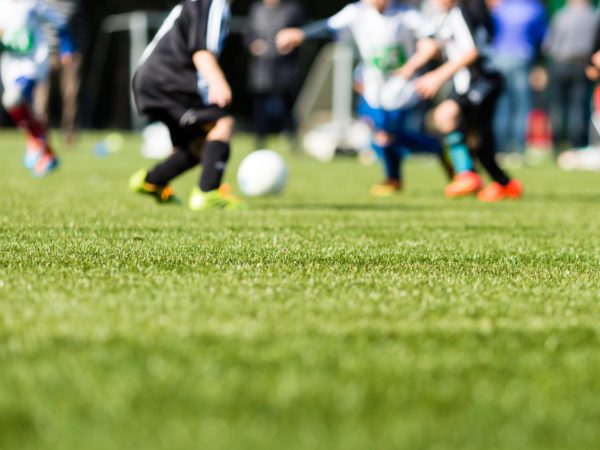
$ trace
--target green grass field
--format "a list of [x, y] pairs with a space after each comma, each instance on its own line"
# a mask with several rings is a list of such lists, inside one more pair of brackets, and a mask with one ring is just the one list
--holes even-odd
[[[0, 450], [198, 449], [280, 450], [431, 449], [578, 450], [596, 448], [600, 439], [600, 174], [562, 173], [550, 168], [517, 172], [528, 188], [524, 201], [485, 206], [471, 199], [447, 202], [441, 195], [445, 180], [437, 166], [423, 161], [407, 165], [407, 193], [389, 200], [371, 200], [366, 191], [380, 176], [378, 167], [362, 167], [350, 158], [326, 165], [303, 158], [290, 159], [291, 181], [284, 197], [253, 202], [251, 211], [194, 214], [183, 208], [161, 206], [127, 192], [127, 176], [146, 163], [139, 156], [137, 138], [128, 138], [125, 151], [103, 160], [92, 156], [93, 135], [86, 136], [76, 152], [64, 153], [62, 171], [45, 180], [33, 180], [21, 166], [21, 140], [15, 133], [0, 135], [2, 195], [0, 199]], [[240, 139], [228, 177], [232, 180], [240, 158], [251, 149], [249, 139]], [[184, 195], [195, 182], [195, 175], [180, 180], [175, 187]]]

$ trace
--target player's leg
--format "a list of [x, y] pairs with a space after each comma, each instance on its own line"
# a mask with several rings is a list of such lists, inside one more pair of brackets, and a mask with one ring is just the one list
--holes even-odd
[[245, 206], [242, 202], [231, 194], [230, 189], [223, 185], [223, 179], [230, 156], [230, 144], [234, 131], [235, 121], [232, 116], [223, 114], [223, 110], [220, 110], [222, 116], [214, 124], [206, 135], [206, 141], [203, 148], [201, 158], [202, 170], [198, 186], [193, 189], [189, 203], [190, 210], [199, 211], [213, 209], [235, 209]]
[[384, 171], [384, 181], [371, 187], [370, 191], [371, 195], [378, 197], [385, 197], [390, 196], [402, 189], [402, 178], [401, 167], [403, 155], [401, 150], [395, 141], [395, 136], [388, 132], [381, 130], [377, 130], [373, 131], [372, 146], [382, 164]]
[[181, 130], [175, 115], [165, 110], [156, 110], [148, 113], [151, 120], [164, 123], [169, 130], [174, 148], [172, 154], [164, 161], [149, 170], [142, 169], [138, 171], [131, 177], [129, 182], [130, 190], [137, 193], [148, 194], [161, 203], [180, 203], [170, 185], [171, 181], [187, 171], [197, 166], [200, 162], [199, 150], [204, 141], [202, 136], [198, 138], [199, 142], [188, 137]]
[[402, 189], [402, 182], [401, 165], [403, 157], [402, 152], [398, 152], [396, 148], [396, 134], [404, 118], [401, 111], [387, 111], [381, 108], [372, 108], [362, 96], [358, 106], [358, 114], [364, 122], [372, 128], [371, 147], [376, 154], [382, 165], [384, 173], [384, 181], [371, 187], [370, 191], [371, 195], [382, 197], [390, 196]]
[[401, 143], [403, 149], [405, 148], [414, 153], [424, 153], [431, 154], [438, 158], [444, 171], [450, 180], [452, 180], [454, 176], [454, 169], [451, 161], [438, 139], [423, 133], [408, 130], [404, 130], [397, 136], [397, 142]]
[[145, 182], [158, 186], [167, 186], [177, 177], [197, 166], [200, 162], [199, 155], [195, 154], [188, 150], [179, 147], [175, 147], [173, 153], [163, 162], [159, 164], [149, 171]]
[[61, 124], [66, 143], [70, 145], [74, 144], [77, 130], [78, 110], [78, 100], [81, 84], [81, 77], [82, 55], [78, 52], [74, 52], [71, 63], [65, 67], [61, 67], [61, 90], [63, 106], [62, 111], [62, 119]]
[[208, 132], [202, 155], [202, 171], [199, 184], [200, 189], [204, 192], [209, 192], [218, 190], [222, 183], [223, 176], [230, 157], [230, 143], [233, 133], [235, 122], [232, 116], [227, 116], [218, 120], [212, 129]]
[[371, 121], [374, 127], [372, 142], [372, 146], [382, 163], [384, 170], [385, 178], [383, 182], [375, 185], [369, 190], [372, 196], [385, 197], [390, 196], [400, 191], [403, 187], [402, 164], [406, 151], [401, 142], [401, 132], [405, 125], [406, 118], [406, 114], [404, 110], [391, 110], [375, 109], [371, 108]]
[[463, 112], [458, 102], [453, 99], [448, 99], [443, 102], [435, 109], [433, 117], [435, 127], [442, 134], [444, 142], [448, 149], [451, 161], [454, 169], [455, 175], [453, 182], [446, 187], [445, 193], [447, 197], [452, 198], [469, 195], [478, 192], [481, 188], [481, 179], [478, 174], [474, 171], [474, 166], [467, 143], [466, 131], [463, 127]]
[[478, 118], [477, 123], [473, 123], [473, 128], [479, 129], [478, 144], [475, 151], [482, 166], [492, 179], [494, 181], [479, 193], [478, 197], [481, 201], [490, 202], [500, 201], [506, 198], [521, 198], [523, 190], [520, 182], [511, 178], [496, 162], [496, 142], [493, 125], [493, 115], [497, 102], [498, 94], [502, 91], [499, 85], [484, 101], [478, 109]]
[[[168, 127], [174, 149], [172, 154], [164, 161], [149, 171], [146, 180], [149, 183], [159, 186], [166, 187], [177, 177], [199, 165], [201, 160], [200, 153], [205, 141], [206, 131], [207, 127], [199, 124], [192, 129], [181, 126], [183, 113], [177, 111], [159, 110], [149, 114], [152, 120], [164, 123]], [[190, 122], [198, 123], [193, 120]]]
[[517, 199], [522, 197], [523, 193], [523, 187], [520, 181], [510, 178], [496, 163], [494, 155], [490, 152], [486, 150], [480, 150], [479, 158], [483, 167], [490, 175], [494, 181], [478, 193], [479, 200], [486, 202], [495, 202], [507, 199]]
[[494, 181], [481, 191], [478, 195], [479, 200], [487, 202], [493, 202], [502, 200], [506, 198], [516, 199], [521, 197], [523, 193], [523, 188], [521, 183], [517, 180], [513, 179], [498, 166], [495, 156], [494, 135], [490, 124], [482, 123], [480, 130], [480, 144], [477, 150], [478, 157], [483, 167], [492, 179]]
[[25, 157], [25, 165], [32, 170], [33, 174], [38, 177], [45, 176], [58, 166], [58, 160], [48, 142], [47, 133], [47, 129], [44, 123], [37, 118], [32, 108], [33, 94], [36, 84], [35, 80], [23, 77], [17, 77], [7, 82], [6, 77], [3, 77], [5, 82], [5, 90], [2, 97], [2, 103], [9, 115], [18, 127], [25, 132], [28, 140], [27, 149]]

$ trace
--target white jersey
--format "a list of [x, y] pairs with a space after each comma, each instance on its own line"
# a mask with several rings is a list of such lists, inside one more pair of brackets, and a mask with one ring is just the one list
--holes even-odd
[[423, 23], [419, 12], [394, 2], [382, 13], [365, 3], [359, 1], [346, 7], [327, 21], [327, 27], [338, 33], [350, 32], [358, 48], [362, 61], [362, 79], [364, 83], [364, 97], [372, 108], [382, 108], [386, 102], [383, 98], [386, 84], [393, 79], [397, 83], [397, 78], [393, 73], [402, 66], [414, 51], [414, 45], [416, 32]]
[[447, 11], [438, 11], [431, 15], [420, 36], [436, 39], [441, 45], [445, 59], [451, 61], [460, 60], [466, 53], [476, 49], [480, 52], [477, 60], [467, 68], [463, 68], [456, 73], [453, 78], [454, 90], [461, 95], [466, 94], [477, 79], [485, 74], [495, 71], [487, 56], [488, 36], [485, 29], [473, 19], [468, 11], [459, 7], [455, 7]]
[[57, 28], [63, 28], [67, 25], [64, 16], [48, 5], [45, 0], [0, 0], [0, 28], [5, 36], [12, 33], [25, 32], [31, 36], [31, 45], [29, 50], [25, 52], [13, 53], [4, 49], [0, 62], [3, 82], [6, 87], [13, 84], [20, 78], [27, 78], [31, 80], [41, 80], [47, 77], [49, 64], [49, 49], [48, 40], [42, 25], [48, 23]]

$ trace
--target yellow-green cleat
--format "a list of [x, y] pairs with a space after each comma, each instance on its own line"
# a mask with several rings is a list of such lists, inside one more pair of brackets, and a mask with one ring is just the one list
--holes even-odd
[[194, 187], [192, 190], [189, 202], [189, 208], [193, 211], [202, 211], [214, 209], [219, 209], [234, 210], [247, 209], [247, 204], [238, 198], [231, 194], [230, 186], [224, 185], [218, 190], [207, 192], [202, 192], [199, 187]]
[[180, 200], [175, 195], [173, 189], [169, 186], [159, 186], [146, 182], [146, 180], [148, 173], [146, 169], [141, 169], [132, 175], [129, 180], [129, 188], [132, 192], [151, 196], [157, 200], [160, 204], [181, 204]]

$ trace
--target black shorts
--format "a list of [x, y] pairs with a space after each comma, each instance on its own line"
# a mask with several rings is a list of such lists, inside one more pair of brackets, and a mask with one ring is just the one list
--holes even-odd
[[151, 122], [159, 121], [163, 123], [168, 127], [173, 145], [178, 148], [186, 151], [194, 141], [199, 138], [204, 138], [217, 121], [222, 118], [230, 115], [226, 110], [217, 106], [207, 106], [199, 109], [189, 109], [185, 110], [178, 108], [158, 109], [145, 111]]
[[146, 116], [153, 122], [160, 121], [168, 127], [173, 145], [179, 149], [187, 150], [192, 142], [199, 138], [204, 138], [217, 121], [230, 115], [227, 110], [218, 106], [204, 104], [199, 94], [185, 93], [175, 93], [171, 95], [161, 92], [160, 88], [153, 88], [140, 80], [137, 73], [133, 83], [133, 90], [136, 104], [140, 113]]
[[501, 74], [494, 74], [480, 77], [473, 81], [468, 92], [464, 94], [459, 94], [454, 91], [450, 98], [458, 104], [465, 120], [468, 124], [477, 123], [486, 120], [492, 120], [495, 110], [497, 102], [502, 92], [504, 83]]

